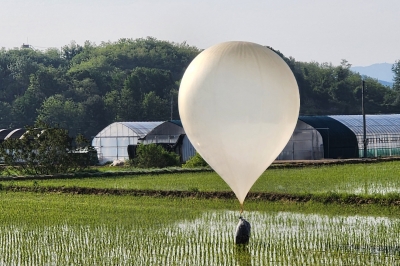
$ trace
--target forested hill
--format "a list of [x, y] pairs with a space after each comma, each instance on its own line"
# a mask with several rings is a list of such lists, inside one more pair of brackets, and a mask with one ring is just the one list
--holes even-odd
[[[41, 51], [28, 48], [0, 50], [0, 128], [15, 128], [33, 124], [39, 120], [69, 129], [71, 134], [81, 133], [90, 138], [110, 123], [117, 121], [159, 121], [171, 119], [179, 119], [177, 104], [177, 94], [180, 80], [187, 66], [201, 50], [185, 43], [180, 44], [149, 38], [144, 39], [122, 39], [116, 42], [109, 42], [98, 45], [88, 42], [81, 46], [74, 43], [64, 46], [61, 50], [55, 49]], [[359, 114], [361, 109], [361, 76], [350, 71], [350, 65], [344, 60], [339, 67], [325, 63], [309, 62], [298, 62], [293, 58], [288, 58], [276, 51], [288, 63], [296, 77], [300, 90], [302, 115], [342, 114]], [[394, 83], [394, 89], [381, 85], [375, 79], [367, 78], [366, 109], [367, 113], [400, 113], [400, 82]]]

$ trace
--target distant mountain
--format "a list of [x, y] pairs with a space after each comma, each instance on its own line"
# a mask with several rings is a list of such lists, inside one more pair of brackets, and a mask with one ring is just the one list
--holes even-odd
[[380, 80], [378, 78], [378, 82], [383, 85], [386, 86], [393, 87], [393, 82], [389, 82]]
[[392, 64], [388, 63], [379, 63], [364, 67], [362, 66], [355, 66], [350, 68], [352, 71], [357, 72], [362, 75], [365, 75], [376, 79], [382, 84], [388, 86], [392, 86], [393, 84], [393, 79], [394, 75], [391, 69], [392, 68]]

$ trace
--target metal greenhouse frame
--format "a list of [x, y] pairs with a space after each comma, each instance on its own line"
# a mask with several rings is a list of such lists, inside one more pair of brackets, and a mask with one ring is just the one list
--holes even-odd
[[93, 138], [92, 145], [97, 151], [100, 163], [103, 164], [110, 161], [121, 160], [129, 159], [128, 152], [128, 145], [137, 145], [139, 139], [144, 137], [152, 130], [163, 122], [116, 122], [111, 124], [105, 128], [101, 131]]
[[[400, 114], [390, 114], [388, 115], [366, 115], [366, 133], [367, 153], [367, 157], [377, 157], [396, 156], [400, 155]], [[329, 116], [342, 123], [350, 129], [355, 135], [357, 140], [359, 151], [358, 157], [363, 157], [364, 142], [363, 137], [363, 121], [361, 115], [341, 115], [336, 116]]]

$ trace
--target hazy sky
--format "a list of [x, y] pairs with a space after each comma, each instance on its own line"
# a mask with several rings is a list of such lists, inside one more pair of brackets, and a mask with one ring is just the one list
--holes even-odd
[[269, 46], [281, 51], [285, 56], [292, 56], [298, 61], [330, 62], [335, 65], [339, 65], [341, 60], [345, 59], [354, 66], [366, 66], [375, 63], [392, 63], [400, 58], [400, 0], [210, 0], [26, 0], [0, 0], [0, 47], [10, 48], [18, 47], [27, 42], [36, 48], [61, 47], [68, 44], [73, 40], [82, 45], [86, 40], [99, 44], [103, 41], [116, 41], [121, 38], [142, 38], [150, 36], [160, 39], [179, 43], [185, 41], [190, 45], [203, 49], [220, 42], [234, 40], [250, 41]]

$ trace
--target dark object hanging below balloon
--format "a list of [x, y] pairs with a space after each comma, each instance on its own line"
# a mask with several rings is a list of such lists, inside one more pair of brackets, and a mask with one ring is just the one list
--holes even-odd
[[251, 231], [251, 226], [249, 222], [242, 217], [239, 217], [239, 222], [236, 229], [235, 240], [235, 244], [248, 244], [249, 242]]

